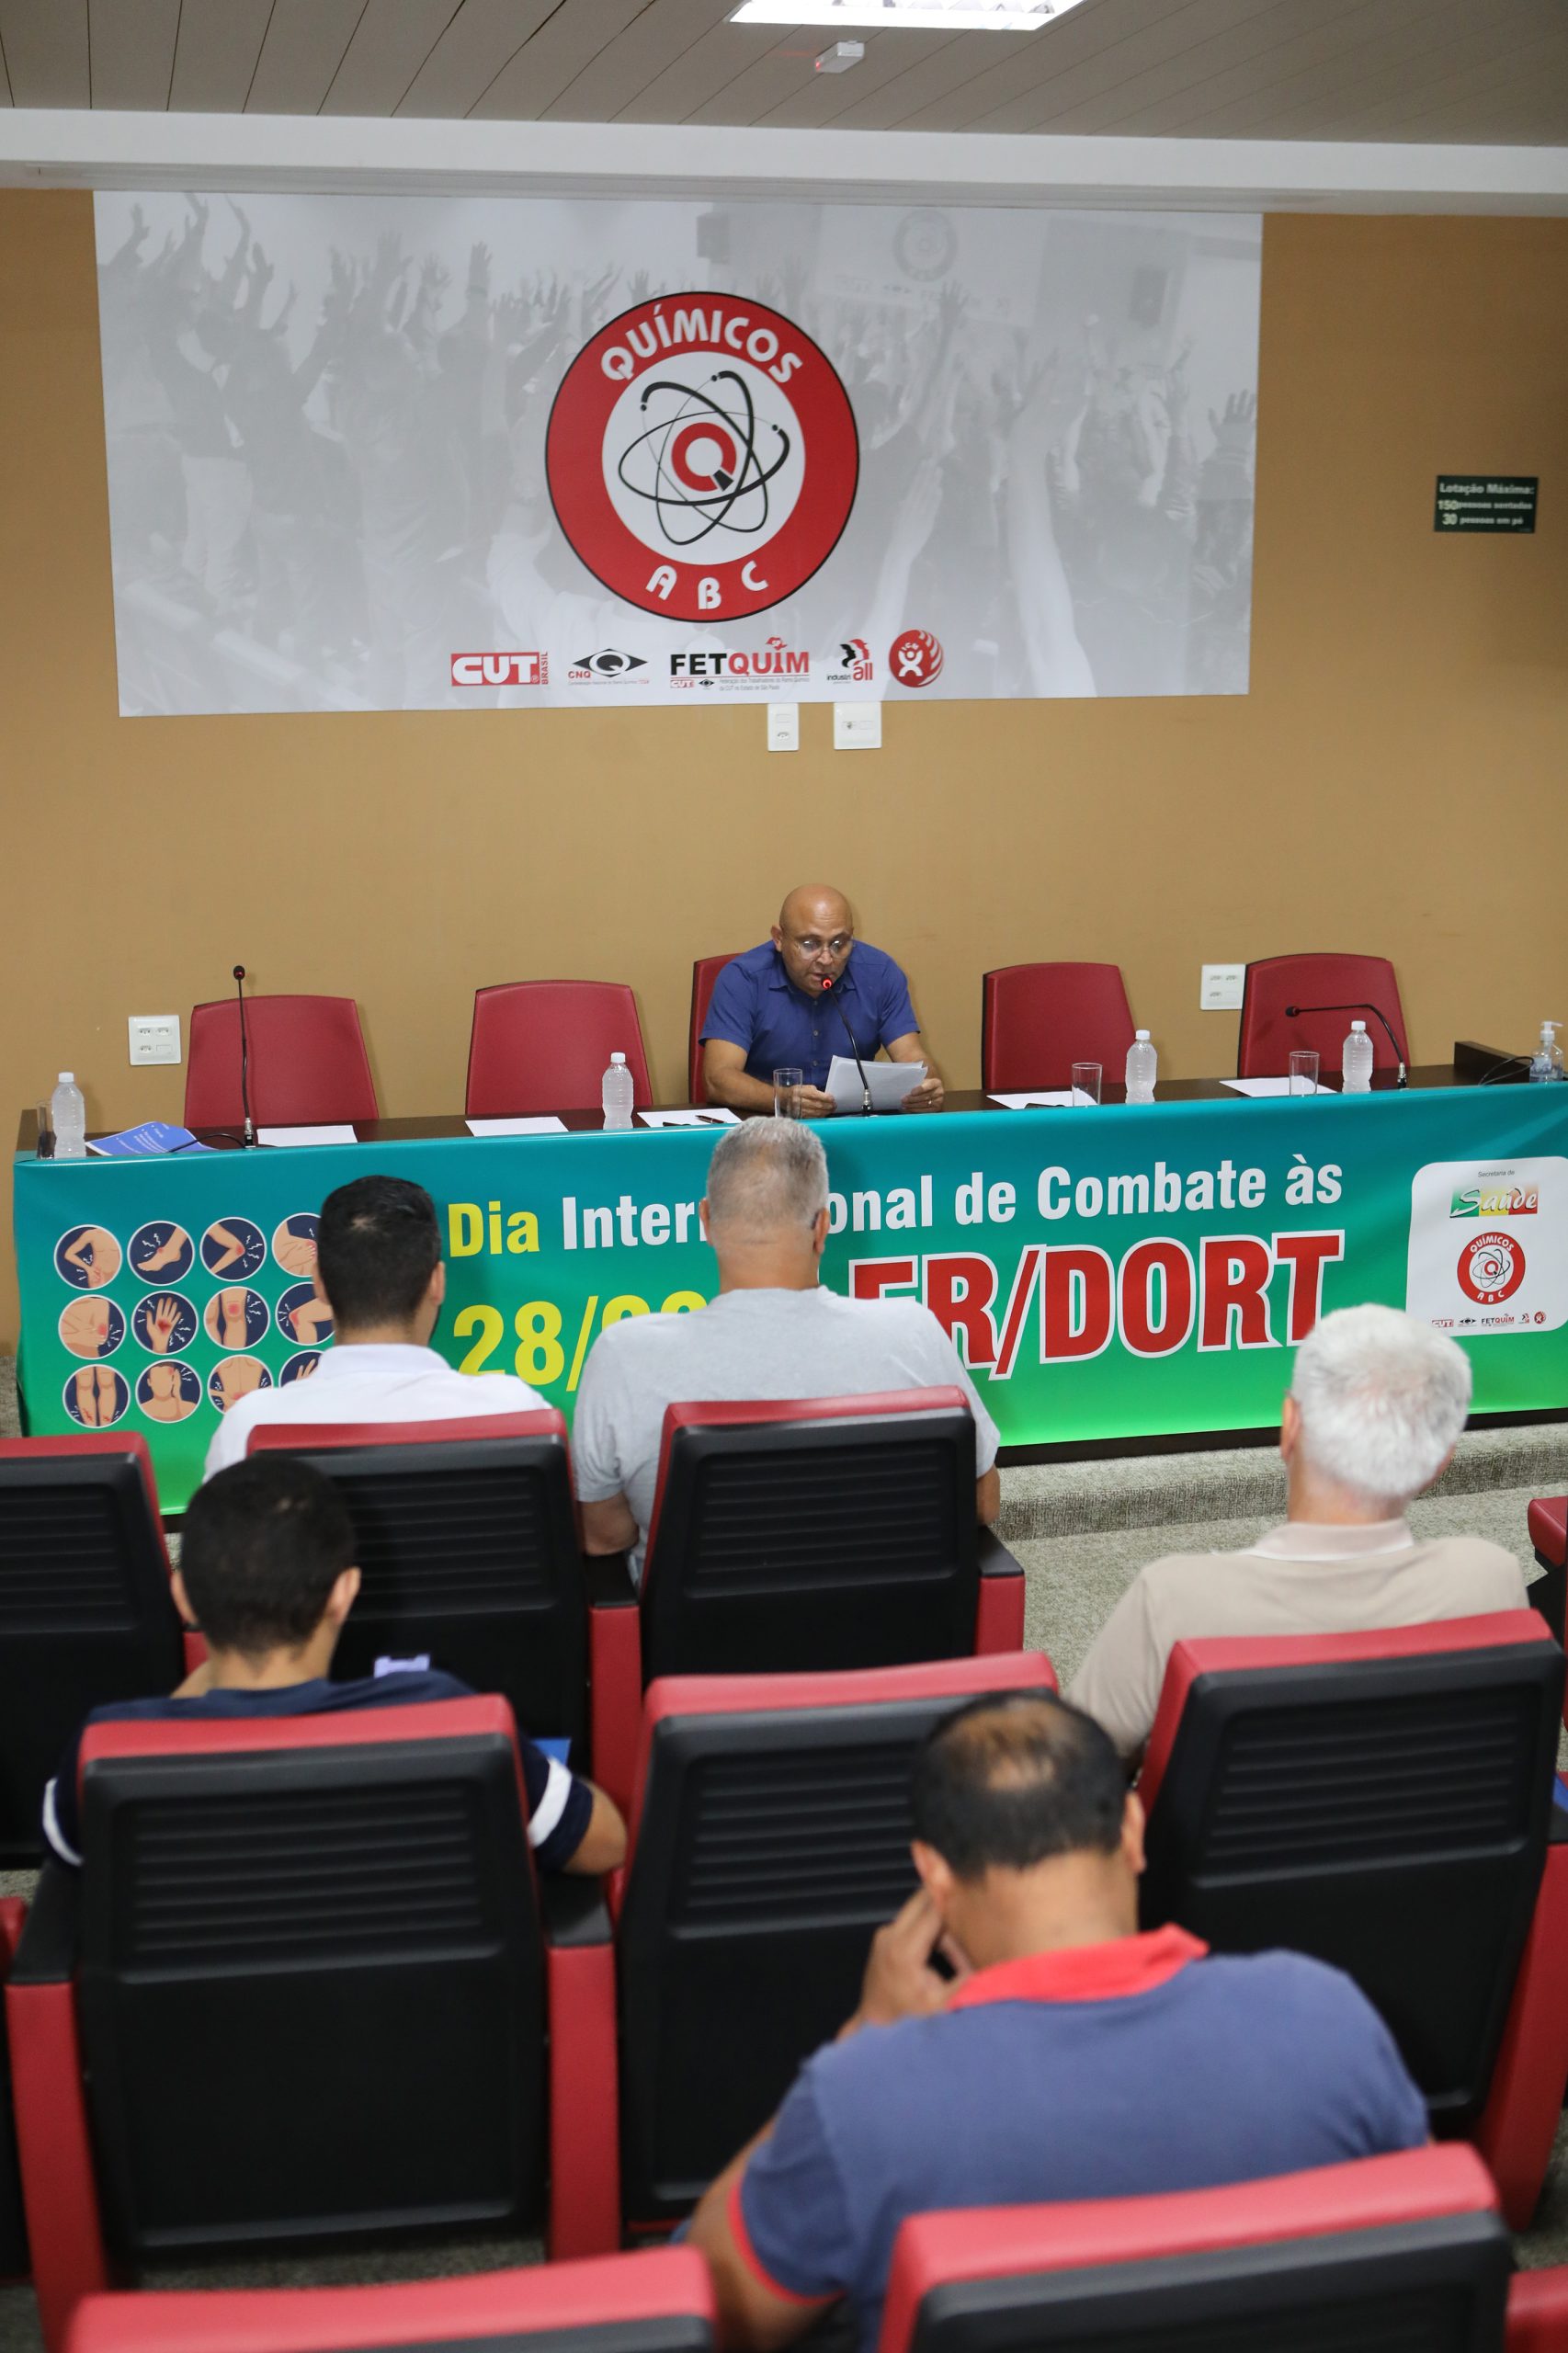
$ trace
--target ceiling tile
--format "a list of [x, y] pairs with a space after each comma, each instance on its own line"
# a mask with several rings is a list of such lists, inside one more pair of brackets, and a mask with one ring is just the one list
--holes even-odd
[[395, 110], [459, 10], [460, 0], [368, 0], [319, 109], [324, 115], [387, 118]]
[[271, 14], [272, 0], [182, 0], [168, 104], [172, 111], [243, 112]]
[[367, 5], [367, 0], [276, 0], [245, 105], [251, 113], [317, 113]]
[[179, 0], [89, 0], [89, 55], [93, 108], [110, 110], [165, 111], [167, 105], [180, 10]]
[[469, 109], [477, 119], [536, 119], [563, 96], [606, 49], [646, 7], [647, 0], [567, 0], [554, 6], [533, 37], [490, 80]]
[[412, 117], [457, 119], [467, 115], [492, 83], [556, 9], [556, 0], [461, 0], [398, 103], [397, 111]]
[[87, 108], [91, 101], [86, 0], [0, 0], [0, 39], [4, 43], [14, 104], [24, 108]]
[[[724, 20], [734, 0], [652, 0], [650, 4], [585, 64], [544, 111], [547, 119], [602, 121], [621, 119], [651, 83], [666, 73], [679, 74], [680, 63], [695, 43]], [[731, 33], [747, 57], [765, 51], [778, 40], [778, 27], [733, 27]]]

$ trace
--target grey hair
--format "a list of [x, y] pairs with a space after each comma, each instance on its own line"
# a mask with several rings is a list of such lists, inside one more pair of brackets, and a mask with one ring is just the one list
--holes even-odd
[[1455, 1341], [1399, 1310], [1374, 1303], [1334, 1312], [1321, 1320], [1299, 1347], [1290, 1390], [1301, 1412], [1302, 1449], [1310, 1468], [1368, 1502], [1400, 1508], [1435, 1479], [1464, 1427], [1471, 1393], [1471, 1367]]
[[709, 1165], [707, 1188], [710, 1225], [747, 1226], [757, 1231], [809, 1225], [828, 1202], [827, 1160], [820, 1140], [810, 1127], [795, 1120], [758, 1116], [728, 1130], [714, 1147]]

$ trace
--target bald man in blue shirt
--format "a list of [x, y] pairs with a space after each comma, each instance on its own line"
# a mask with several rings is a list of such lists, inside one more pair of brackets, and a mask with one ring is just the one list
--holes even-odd
[[901, 1104], [906, 1112], [941, 1108], [943, 1082], [922, 1045], [905, 977], [892, 957], [855, 938], [853, 915], [844, 893], [827, 885], [807, 885], [790, 892], [768, 941], [732, 961], [719, 975], [702, 1028], [704, 1081], [710, 1100], [744, 1113], [773, 1110], [772, 1073], [778, 1068], [801, 1068], [800, 1110], [807, 1118], [831, 1116], [835, 1107], [826, 1089], [829, 1066], [835, 1054], [869, 1061], [882, 1049], [892, 1063], [926, 1063], [926, 1072]]

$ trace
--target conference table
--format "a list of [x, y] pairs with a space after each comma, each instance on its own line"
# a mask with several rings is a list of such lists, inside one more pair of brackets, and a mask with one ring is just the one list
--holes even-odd
[[[1519, 1086], [1525, 1063], [1465, 1043], [1450, 1063], [1414, 1069], [1405, 1091], [1380, 1073], [1369, 1096], [1242, 1097], [1219, 1079], [1161, 1083], [1153, 1105], [1127, 1106], [1112, 1086], [1099, 1107], [1006, 1108], [978, 1093], [949, 1093], [943, 1113], [823, 1121], [833, 1194], [824, 1281], [858, 1298], [923, 1299], [951, 1333], [1014, 1459], [1122, 1449], [1276, 1427], [1294, 1346], [1322, 1312], [1370, 1299], [1406, 1308], [1456, 1336], [1472, 1358], [1478, 1415], [1556, 1415], [1568, 1408], [1568, 1087]], [[568, 1417], [596, 1336], [621, 1316], [699, 1308], [718, 1283], [697, 1210], [718, 1125], [684, 1105], [648, 1115], [670, 1124], [605, 1132], [598, 1112], [562, 1112], [550, 1132], [474, 1135], [456, 1115], [359, 1123], [351, 1141], [198, 1152], [123, 1159], [39, 1160], [33, 1113], [20, 1122], [13, 1182], [24, 1427], [33, 1434], [131, 1428], [147, 1439], [165, 1510], [184, 1507], [222, 1413], [246, 1388], [307, 1379], [333, 1337], [310, 1289], [316, 1217], [327, 1191], [369, 1170], [415, 1178], [435, 1197], [447, 1254], [449, 1289], [434, 1345], [465, 1371], [515, 1370]]]

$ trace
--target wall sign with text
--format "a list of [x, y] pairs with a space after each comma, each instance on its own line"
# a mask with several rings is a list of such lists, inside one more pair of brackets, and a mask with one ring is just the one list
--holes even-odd
[[1437, 479], [1435, 527], [1437, 530], [1460, 530], [1534, 533], [1539, 477], [1508, 477], [1469, 475], [1439, 475]]

